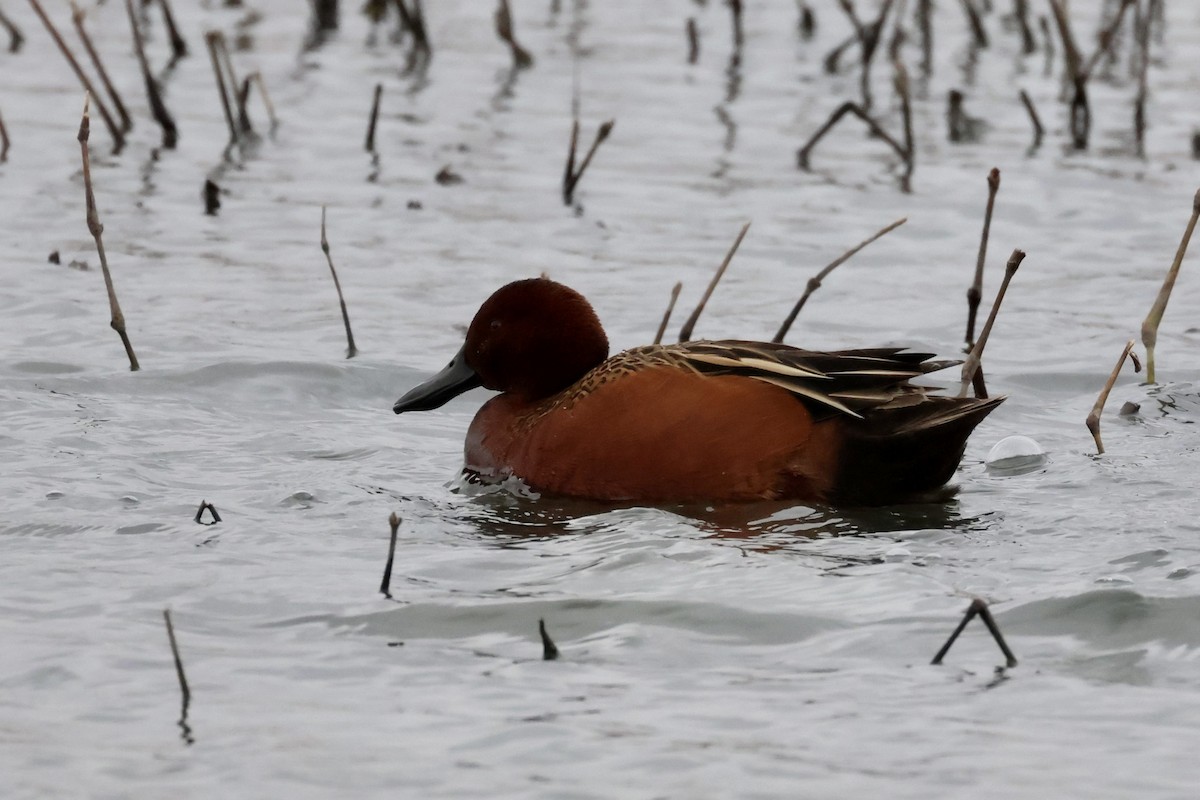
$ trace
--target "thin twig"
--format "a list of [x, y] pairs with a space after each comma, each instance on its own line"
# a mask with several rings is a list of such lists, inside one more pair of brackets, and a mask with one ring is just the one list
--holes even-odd
[[968, 386], [972, 385], [974, 374], [979, 368], [983, 352], [989, 337], [1008, 287], [1012, 279], [1025, 256], [1024, 252], [1018, 249], [1014, 249], [1007, 263], [1004, 277], [992, 306], [991, 311], [977, 342], [965, 359], [963, 366], [959, 396], [965, 396]]
[[130, 371], [138, 371], [140, 367], [126, 331], [125, 320], [116, 295], [102, 240], [103, 227], [100, 223], [95, 201], [91, 177], [88, 144], [90, 129], [90, 117], [89, 113], [90, 95], [85, 95], [85, 103], [77, 138], [80, 144], [85, 188], [87, 226], [95, 241], [108, 296], [111, 315], [110, 326], [118, 333], [130, 362]]
[[1147, 359], [1147, 383], [1154, 384], [1156, 380], [1155, 348], [1157, 340], [1157, 333], [1191, 237], [1200, 216], [1200, 190], [1194, 196], [1192, 213], [1176, 253], [1174, 261], [1165, 278], [1159, 293], [1142, 325], [1141, 333]]
[[49, 32], [78, 78], [88, 95], [95, 97], [97, 109], [110, 133], [114, 143], [114, 151], [120, 151], [124, 144], [124, 135], [117, 125], [100, 97], [96, 93], [90, 80], [84, 72], [54, 25], [46, 14], [38, 0], [28, 0], [35, 12]]
[[77, 33], [85, 48], [117, 113], [121, 120], [122, 132], [128, 132], [132, 126], [132, 121], [103, 64], [84, 26], [85, 12], [81, 10], [75, 2], [71, 0], [72, 17]]
[[377, 83], [374, 90], [372, 106], [369, 118], [368, 128], [365, 143], [365, 150], [369, 152], [374, 152], [375, 148], [375, 134], [383, 88], [382, 83]]
[[1018, 661], [1006, 643], [986, 603], [981, 598], [975, 598], [971, 603], [962, 620], [931, 662], [932, 665], [940, 665], [944, 657], [969, 622], [977, 615], [983, 620], [1006, 659], [1006, 667], [1011, 668], [1018, 666]]
[[322, 205], [321, 240], [321, 248], [326, 256], [338, 296], [348, 342], [347, 358], [354, 358], [358, 352], [354, 342], [348, 312], [336, 270], [331, 257], [329, 244], [326, 235], [326, 208]]
[[565, 205], [570, 205], [572, 201], [574, 168], [577, 150], [580, 125], [577, 115], [573, 120], [567, 158], [562, 185], [562, 197]]
[[700, 301], [681, 329], [679, 335], [679, 342], [689, 341], [698, 320], [717, 284], [725, 272], [748, 230], [751, 223], [747, 222], [743, 226], [707, 287]]
[[[1097, 455], [1103, 455], [1105, 450], [1100, 433], [1100, 421], [1103, 410], [1112, 389], [1119, 375], [1125, 361], [1132, 353], [1135, 342], [1132, 338], [1125, 346], [1085, 422], [1086, 426], [1091, 433], [1097, 448]], [[1140, 365], [1135, 354], [1133, 356], [1135, 372], [1140, 372]]]
[[155, 120], [162, 129], [162, 147], [169, 149], [175, 148], [178, 140], [178, 132], [176, 124], [163, 102], [157, 82], [151, 72], [146, 54], [142, 34], [133, 10], [132, 0], [125, 0], [126, 9], [132, 31], [135, 47], [142, 73], [152, 114]]
[[[599, 147], [609, 136], [615, 124], [615, 120], [608, 120], [600, 125], [592, 144], [576, 171], [570, 176], [564, 189], [564, 204], [568, 205], [572, 203], [575, 189]], [[577, 126], [572, 132], [572, 153], [568, 163], [574, 163], [574, 150], [577, 140]]]
[[657, 344], [661, 343], [663, 337], [682, 287], [682, 282], [676, 282], [671, 291], [669, 302], [659, 326], [655, 337], [653, 343]]
[[194, 742], [190, 727], [187, 723], [187, 716], [190, 703], [190, 692], [176, 638], [169, 610], [164, 608], [163, 614], [167, 630], [175, 667], [180, 687], [182, 699], [181, 704], [181, 716], [178, 724], [181, 729], [181, 735], [185, 743], [189, 745]]
[[862, 120], [873, 134], [887, 143], [900, 158], [907, 161], [908, 155], [903, 147], [857, 104], [849, 101], [841, 106], [833, 113], [828, 121], [823, 125], [797, 153], [798, 166], [807, 171], [810, 167], [810, 153], [817, 143], [848, 113], [852, 114]]
[[821, 285], [823, 280], [837, 267], [848, 260], [868, 245], [907, 222], [907, 217], [897, 220], [881, 229], [844, 253], [826, 266], [808, 281], [805, 291], [796, 303], [771, 341], [780, 344], [809, 298]]
[[395, 512], [391, 512], [388, 520], [390, 528], [390, 540], [388, 554], [386, 561], [380, 588], [380, 592], [391, 600], [390, 585], [398, 532], [401, 523], [401, 519]]

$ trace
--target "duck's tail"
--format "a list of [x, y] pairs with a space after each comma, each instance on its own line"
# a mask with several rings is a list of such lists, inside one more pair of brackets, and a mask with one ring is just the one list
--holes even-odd
[[969, 436], [976, 426], [1004, 400], [1004, 396], [986, 399], [943, 397], [929, 395], [916, 402], [876, 408], [865, 420], [842, 420], [845, 439], [839, 454], [837, 496], [829, 499], [839, 505], [882, 505], [943, 500], [953, 495], [955, 488], [945, 486], [959, 465]]

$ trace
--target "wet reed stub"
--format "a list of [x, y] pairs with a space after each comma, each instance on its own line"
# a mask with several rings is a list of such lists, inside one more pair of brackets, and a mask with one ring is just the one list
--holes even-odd
[[559, 649], [549, 635], [545, 623], [544, 619], [540, 618], [538, 624], [539, 634], [543, 648], [543, 652], [542, 659], [548, 661], [553, 660], [557, 660], [559, 656]]
[[219, 185], [210, 179], [206, 179], [203, 188], [203, 195], [205, 207], [205, 214], [211, 216], [216, 216], [221, 206]]
[[809, 4], [803, 0], [798, 0], [798, 15], [797, 30], [801, 39], [807, 41], [812, 39], [816, 31], [816, 19], [815, 14]]
[[1031, 123], [1033, 130], [1033, 140], [1031, 144], [1030, 151], [1034, 151], [1041, 145], [1044, 133], [1044, 130], [1035, 106], [1026, 91], [1023, 88], [1019, 93], [1019, 97], [1030, 118]]
[[[222, 520], [215, 506], [206, 500], [203, 500], [200, 505], [194, 517], [194, 522], [203, 525], [214, 525], [220, 523]], [[206, 511], [210, 514], [210, 520], [206, 523], [203, 518]]]
[[513, 18], [508, 0], [500, 0], [494, 16], [495, 25], [499, 38], [509, 46], [513, 61], [513, 69], [525, 69], [533, 66], [533, 57], [527, 50], [518, 43], [515, 36]]
[[563, 195], [564, 205], [571, 206], [574, 201], [574, 193], [577, 186], [599, 147], [609, 136], [615, 124], [615, 120], [608, 120], [600, 125], [591, 146], [576, 170], [575, 166], [579, 132], [579, 122], [576, 118], [573, 123], [567, 163], [563, 183]]
[[373, 98], [364, 147], [367, 152], [374, 152], [375, 148], [375, 135], [383, 87], [382, 83], [377, 83], [373, 92]]
[[140, 65], [152, 116], [162, 129], [162, 146], [166, 149], [173, 149], [178, 141], [178, 131], [175, 121], [165, 106], [158, 84], [151, 71], [146, 53], [143, 39], [133, 7], [132, 0], [125, 0], [125, 5], [132, 32], [135, 50]]
[[1118, 377], [1126, 359], [1132, 356], [1135, 372], [1141, 372], [1141, 364], [1133, 350], [1136, 341], [1131, 339], [1126, 344], [1086, 420], [1085, 424], [1093, 438], [1097, 449], [1097, 455], [1103, 455], [1105, 451], [1100, 432], [1100, 419], [1109, 395]]
[[392, 573], [398, 532], [402, 519], [393, 511], [388, 518], [390, 530], [390, 536], [389, 547], [379, 591], [387, 598], [391, 600], [390, 584]]
[[181, 693], [181, 711], [180, 718], [177, 723], [181, 731], [181, 737], [186, 745], [190, 745], [194, 743], [192, 732], [187, 720], [190, 703], [190, 691], [176, 637], [169, 609], [164, 609], [163, 614], [176, 673]]
[[354, 358], [358, 353], [354, 340], [346, 304], [338, 276], [331, 256], [331, 252], [326, 234], [326, 207], [322, 205], [321, 230], [321, 248], [326, 257], [336, 289], [347, 338], [348, 345], [346, 359]]
[[940, 665], [954, 643], [970, 621], [977, 616], [982, 619], [1005, 658], [1007, 668], [1013, 668], [1018, 665], [1018, 661], [1004, 639], [985, 601], [980, 598], [975, 598], [971, 603], [960, 622], [946, 642], [933, 658], [930, 665]]
[[2, 114], [0, 114], [0, 163], [6, 162], [10, 146], [10, 140], [4, 123]]
[[85, 189], [86, 215], [87, 226], [95, 242], [105, 282], [111, 313], [110, 326], [118, 333], [130, 362], [130, 371], [138, 371], [140, 367], [126, 330], [125, 320], [116, 295], [103, 244], [102, 235], [103, 229], [96, 206], [91, 176], [88, 142], [90, 134], [90, 118], [89, 113], [90, 95], [85, 95], [85, 102], [77, 138], [80, 145]]
[[208, 49], [220, 99], [230, 136], [227, 151], [239, 142], [239, 136], [233, 113], [233, 105], [230, 99], [230, 90], [227, 86], [219, 51], [224, 44], [224, 38], [222, 33], [218, 31], [208, 31], [205, 35], [206, 44]]
[[687, 63], [694, 64], [698, 63], [700, 49], [699, 34], [695, 18], [689, 17], [685, 26], [685, 31], [688, 47]]

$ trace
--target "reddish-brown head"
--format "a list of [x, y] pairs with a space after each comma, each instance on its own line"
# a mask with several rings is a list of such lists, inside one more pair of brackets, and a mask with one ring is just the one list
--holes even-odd
[[484, 387], [530, 399], [547, 397], [570, 386], [608, 357], [608, 341], [600, 322], [587, 300], [573, 289], [544, 277], [514, 282], [500, 288], [480, 307], [468, 330], [464, 352], [466, 363], [477, 373]]

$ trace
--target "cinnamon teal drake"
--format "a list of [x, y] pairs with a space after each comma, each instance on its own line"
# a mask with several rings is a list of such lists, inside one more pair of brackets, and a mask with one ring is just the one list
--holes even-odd
[[959, 464], [970, 432], [1005, 398], [975, 399], [943, 396], [909, 381], [959, 362], [931, 361], [932, 355], [889, 348], [815, 352], [775, 343], [725, 340], [636, 347], [609, 358], [607, 337], [592, 307], [580, 293], [544, 277], [508, 283], [486, 300], [470, 324], [464, 345], [446, 368], [396, 401], [394, 413], [435, 409], [467, 390], [481, 386], [500, 392], [479, 409], [466, 435], [465, 470], [488, 481], [516, 476], [536, 491], [583, 498], [661, 502], [783, 500], [838, 505], [879, 505], [936, 500], [953, 494], [946, 486]]

